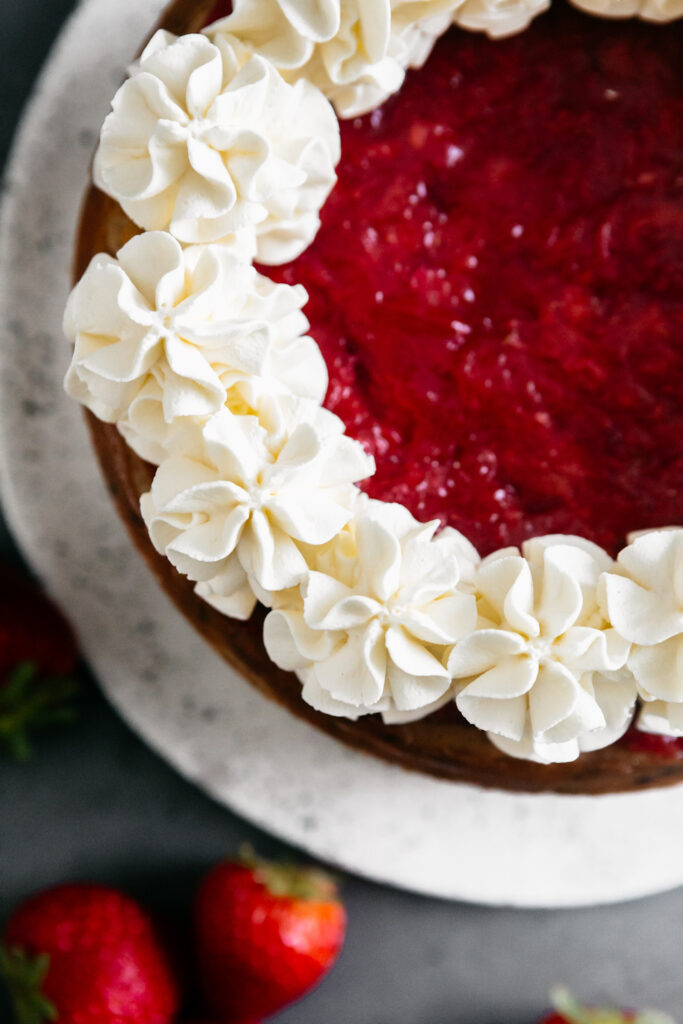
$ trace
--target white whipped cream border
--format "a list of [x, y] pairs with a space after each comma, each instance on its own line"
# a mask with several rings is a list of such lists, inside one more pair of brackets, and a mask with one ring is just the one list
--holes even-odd
[[[296, 299], [268, 303], [252, 266], [259, 240], [221, 230], [208, 248], [190, 213], [179, 240], [159, 231], [142, 231], [114, 257], [99, 253], [72, 292], [65, 317], [66, 334], [77, 345], [66, 379], [67, 391], [107, 422], [115, 422], [129, 445], [159, 466], [151, 490], [140, 502], [154, 547], [194, 582], [196, 593], [223, 614], [246, 620], [258, 600], [271, 609], [264, 625], [265, 646], [274, 663], [299, 675], [304, 700], [324, 713], [351, 718], [378, 712], [392, 726], [422, 718], [454, 699], [465, 718], [508, 754], [542, 763], [564, 762], [616, 741], [630, 725], [639, 698], [638, 728], [673, 736], [683, 736], [683, 526], [636, 534], [615, 561], [591, 542], [567, 536], [540, 537], [483, 559], [458, 531], [417, 522], [404, 507], [367, 499], [356, 483], [374, 472], [374, 464], [322, 403], [321, 356]], [[154, 58], [178, 42], [198, 40], [186, 49], [190, 63], [164, 69], [170, 89], [200, 78], [202, 62], [223, 60], [223, 89], [252, 58], [267, 64], [275, 91], [297, 80], [326, 137], [326, 161], [339, 159], [325, 119], [322, 93], [336, 105], [338, 116], [354, 116], [377, 106], [400, 87], [406, 67], [421, 66], [439, 35], [453, 23], [497, 37], [524, 29], [550, 0], [373, 0], [359, 15], [358, 0], [332, 0], [314, 7], [303, 0], [237, 0], [234, 14], [205, 30], [204, 39], [158, 33], [144, 52]], [[599, 14], [667, 20], [683, 14], [679, 0], [574, 0]], [[222, 278], [248, 281], [252, 302], [231, 303], [211, 297]], [[128, 252], [165, 253], [167, 274], [145, 278], [144, 258], [132, 269]], [[327, 185], [301, 207], [307, 216], [301, 236], [310, 245]], [[287, 198], [267, 200], [289, 233], [298, 185], [289, 183]], [[168, 352], [151, 372], [143, 362], [160, 337]], [[268, 13], [260, 45], [247, 37], [256, 13]], [[272, 262], [288, 262], [292, 245], [276, 235]], [[175, 305], [182, 328], [164, 341], [164, 323]], [[220, 305], [220, 330], [206, 330], [213, 300]], [[220, 94], [220, 78], [200, 85], [210, 98]], [[244, 358], [250, 339], [259, 340], [259, 359]], [[107, 188], [100, 154], [96, 160], [96, 183]], [[268, 26], [282, 32], [274, 48]]]
[[[453, 23], [468, 30], [485, 32], [492, 39], [503, 38], [525, 30], [534, 18], [548, 9], [552, 0], [317, 0], [234, 0], [232, 13], [203, 29], [212, 40], [228, 40], [271, 61], [289, 82], [305, 78], [317, 86], [333, 104], [340, 118], [351, 118], [367, 113], [400, 89], [407, 69], [422, 66], [439, 36]], [[572, 0], [577, 6], [600, 16], [618, 18], [637, 16], [650, 21], [665, 22], [683, 15], [683, 0]]]

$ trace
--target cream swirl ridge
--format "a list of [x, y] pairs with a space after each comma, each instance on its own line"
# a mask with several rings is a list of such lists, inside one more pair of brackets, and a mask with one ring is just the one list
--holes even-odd
[[550, 5], [550, 0], [464, 0], [464, 3], [457, 8], [454, 15], [454, 23], [466, 29], [485, 32], [491, 38], [502, 38], [525, 30], [534, 18], [548, 9]]
[[617, 634], [600, 611], [597, 600], [598, 578], [612, 563], [603, 550], [584, 539], [566, 536], [549, 536], [524, 542], [521, 555], [516, 549], [504, 549], [484, 559], [477, 573], [478, 617], [477, 628], [452, 648], [447, 667], [456, 681], [456, 703], [466, 720], [487, 732], [492, 741], [511, 754], [545, 762], [574, 760], [581, 750], [611, 744], [627, 726], [635, 703], [635, 688], [629, 673], [622, 673], [630, 644]]
[[683, 16], [683, 0], [571, 0], [576, 6], [590, 13], [605, 17], [622, 18], [637, 16], [645, 20], [655, 22], [666, 22], [674, 20]]
[[95, 183], [118, 202], [131, 219], [146, 230], [166, 229], [184, 243], [204, 243], [222, 240], [249, 258], [256, 253], [262, 263], [283, 263], [295, 257], [311, 242], [319, 226], [319, 211], [336, 179], [334, 169], [340, 155], [338, 122], [331, 107], [316, 87], [304, 80], [288, 86], [271, 63], [221, 39], [216, 46], [203, 35], [174, 36], [161, 30], [155, 34], [116, 95], [103, 127], [94, 166]]

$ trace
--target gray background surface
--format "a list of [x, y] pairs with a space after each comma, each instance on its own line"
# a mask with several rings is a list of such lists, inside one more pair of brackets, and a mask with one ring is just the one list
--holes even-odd
[[[284, 1024], [530, 1024], [542, 1011], [549, 985], [562, 979], [587, 999], [614, 998], [631, 1005], [655, 1004], [683, 1019], [683, 975], [680, 958], [683, 891], [617, 907], [557, 912], [494, 910], [439, 902], [379, 887], [348, 877], [343, 882], [349, 913], [349, 935], [339, 966], [315, 994], [277, 1019]], [[78, 877], [120, 885], [182, 921], [195, 883], [209, 865], [247, 840], [266, 854], [286, 852], [285, 848], [216, 805], [174, 773], [130, 732], [92, 687], [78, 724], [71, 732], [43, 738], [35, 759], [26, 767], [0, 762], [0, 921], [19, 899], [38, 888]], [[33, 80], [61, 24], [73, 5], [69, 0], [0, 0], [0, 165], [4, 162], [13, 131]], [[19, 558], [0, 520], [0, 550], [5, 557]], [[0, 1000], [0, 1022], [10, 1015]], [[634, 830], [647, 825], [634, 820]]]

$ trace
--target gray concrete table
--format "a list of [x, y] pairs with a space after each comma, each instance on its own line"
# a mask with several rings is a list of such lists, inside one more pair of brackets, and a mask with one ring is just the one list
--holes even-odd
[[[280, 1017], [282, 1024], [528, 1024], [542, 1010], [549, 985], [562, 979], [587, 999], [618, 998], [631, 1005], [655, 1004], [683, 1019], [683, 975], [679, 954], [683, 916], [683, 891], [617, 907], [557, 912], [496, 910], [442, 903], [346, 878], [343, 886], [349, 911], [349, 938], [338, 967], [316, 993]], [[247, 840], [266, 854], [286, 854], [285, 848], [215, 804], [174, 773], [127, 729], [93, 687], [74, 730], [42, 738], [33, 762], [20, 766], [3, 760], [0, 766], [0, 921], [17, 901], [37, 888], [80, 877], [119, 885], [180, 920], [185, 916], [194, 884], [209, 865]], [[0, 39], [0, 164], [6, 155], [13, 130], [34, 77], [73, 0], [1, 0], [3, 28]], [[15, 559], [19, 557], [0, 521], [0, 555]], [[0, 1021], [9, 1020], [9, 1011], [0, 1001]]]

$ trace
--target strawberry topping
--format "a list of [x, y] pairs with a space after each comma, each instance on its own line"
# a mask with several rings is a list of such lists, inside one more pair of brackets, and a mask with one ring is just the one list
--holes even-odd
[[366, 485], [371, 496], [403, 503], [421, 520], [437, 517], [464, 532], [484, 553], [540, 533], [582, 534], [614, 552], [630, 530], [680, 522], [683, 481], [683, 362], [680, 341], [683, 318], [683, 196], [680, 161], [683, 144], [683, 106], [677, 69], [683, 64], [682, 27], [598, 20], [557, 4], [524, 33], [503, 42], [455, 29], [440, 40], [424, 69], [409, 72], [400, 94], [363, 118], [341, 122], [342, 154], [338, 182], [322, 212], [322, 227], [313, 245], [288, 267], [264, 270], [280, 280], [303, 283], [311, 296], [306, 311], [331, 373], [327, 404], [377, 458], [378, 472]]

